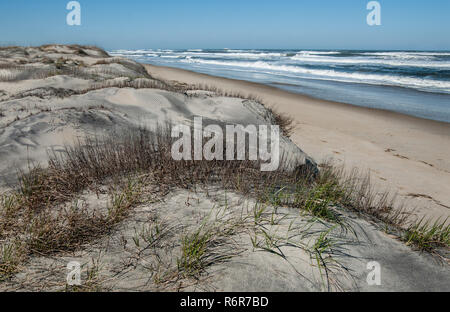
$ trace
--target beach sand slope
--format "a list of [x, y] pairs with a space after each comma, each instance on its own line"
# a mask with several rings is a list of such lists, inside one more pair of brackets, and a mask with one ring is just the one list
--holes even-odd
[[332, 159], [338, 164], [344, 164], [348, 169], [356, 168], [362, 173], [369, 172], [373, 182], [381, 191], [388, 190], [399, 195], [398, 205], [404, 203], [407, 210], [416, 213], [418, 218], [424, 217], [433, 219], [450, 217], [450, 124], [417, 118], [396, 113], [316, 99], [256, 83], [229, 79], [172, 68], [149, 65], [145, 65], [150, 74], [159, 79], [203, 86], [241, 95], [258, 97], [266, 105], [294, 119], [298, 123], [291, 139], [319, 163]]

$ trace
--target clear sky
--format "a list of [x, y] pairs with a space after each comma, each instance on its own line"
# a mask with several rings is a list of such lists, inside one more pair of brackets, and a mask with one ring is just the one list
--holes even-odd
[[0, 45], [36, 45], [47, 43], [70, 43], [95, 44], [106, 49], [173, 48], [233, 48], [372, 49], [450, 50], [450, 0], [380, 0], [383, 25], [369, 27], [366, 22], [368, 0], [159, 0], [80, 0], [82, 20], [82, 26], [67, 26], [66, 21], [68, 0], [0, 0]]

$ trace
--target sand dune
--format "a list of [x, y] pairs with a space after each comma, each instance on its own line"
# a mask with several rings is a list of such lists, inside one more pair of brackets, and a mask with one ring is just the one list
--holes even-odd
[[[383, 224], [361, 216], [346, 207], [324, 207], [344, 223], [337, 223], [302, 211], [277, 204], [277, 196], [286, 188], [278, 185], [271, 201], [259, 203], [253, 198], [212, 185], [196, 185], [190, 189], [142, 182], [142, 190], [134, 192], [134, 182], [149, 179], [154, 172], [139, 172], [139, 177], [127, 176], [126, 193], [119, 194], [114, 179], [104, 179], [97, 185], [91, 185], [63, 201], [17, 201], [14, 192], [17, 167], [27, 171], [30, 162], [46, 165], [49, 151], [62, 151], [64, 145], [76, 145], [78, 139], [90, 135], [113, 134], [143, 126], [151, 128], [164, 121], [189, 124], [194, 116], [201, 116], [213, 123], [270, 125], [276, 117], [258, 101], [190, 88], [176, 92], [180, 85], [169, 80], [192, 84], [201, 83], [257, 97], [295, 118], [299, 125], [292, 139], [281, 136], [281, 149], [297, 166], [317, 169], [313, 156], [319, 161], [336, 151], [336, 158], [350, 165], [366, 165], [380, 181], [386, 180], [403, 194], [417, 192], [416, 203], [423, 204], [419, 212], [431, 216], [449, 213], [444, 207], [448, 202], [448, 131], [450, 126], [378, 111], [372, 111], [311, 99], [255, 84], [211, 77], [178, 70], [147, 66], [149, 73], [139, 64], [126, 59], [109, 57], [101, 50], [91, 47], [50, 45], [36, 48], [0, 48], [0, 181], [2, 189], [0, 215], [11, 222], [2, 225], [0, 245], [0, 273], [9, 272], [9, 276], [0, 275], [0, 290], [56, 291], [67, 290], [67, 263], [78, 260], [83, 266], [84, 290], [139, 291], [446, 291], [450, 282], [448, 264], [437, 256], [414, 250], [392, 235]], [[83, 234], [90, 229], [78, 228], [70, 218], [61, 224], [44, 223], [55, 216], [88, 210], [84, 217], [115, 215], [113, 208], [138, 195], [140, 199], [127, 206], [128, 213], [106, 232], [81, 242], [77, 241], [66, 250], [52, 249], [46, 253], [38, 252], [28, 246], [44, 248], [47, 239], [55, 238], [54, 227], [70, 237], [73, 233], [63, 231], [68, 223]], [[210, 240], [200, 255], [203, 266], [189, 273], [182, 267], [192, 265], [184, 250], [194, 238], [204, 235]], [[369, 285], [367, 263], [378, 261], [382, 268], [382, 285]], [[47, 183], [60, 186], [58, 176], [52, 181], [38, 179], [38, 190]], [[30, 215], [33, 221], [21, 227], [17, 225]], [[312, 198], [312, 205], [321, 205], [325, 200]], [[29, 214], [19, 214], [29, 206], [33, 208]], [[49, 212], [40, 219], [35, 219], [42, 211]], [[17, 208], [19, 217], [14, 217], [12, 208]], [[21, 193], [33, 194], [33, 187]], [[82, 172], [78, 178], [89, 180]], [[247, 181], [251, 188], [255, 181]]]
[[[52, 49], [24, 49], [29, 56], [21, 58], [20, 72], [22, 76], [33, 76], [36, 71], [46, 67], [46, 72], [39, 74], [44, 76], [33, 79], [17, 79], [17, 81], [0, 81], [0, 89], [4, 93], [1, 109], [3, 116], [0, 120], [0, 153], [2, 160], [0, 167], [0, 174], [3, 178], [0, 185], [11, 184], [14, 180], [17, 169], [25, 169], [32, 162], [45, 164], [48, 150], [59, 150], [64, 143], [72, 143], [85, 134], [101, 135], [115, 128], [121, 128], [143, 126], [153, 129], [158, 124], [167, 121], [175, 123], [191, 123], [195, 115], [226, 124], [271, 124], [271, 120], [267, 118], [266, 111], [258, 102], [192, 92], [185, 94], [179, 94], [168, 91], [153, 89], [122, 88], [123, 84], [143, 81], [151, 84], [154, 80], [146, 72], [142, 66], [126, 59], [97, 57], [96, 49], [81, 53], [85, 57], [80, 57], [77, 48], [63, 48], [56, 46]], [[282, 138], [281, 143], [282, 152], [287, 159], [296, 159], [304, 164], [306, 155], [287, 138]], [[19, 71], [14, 65], [18, 52], [13, 50], [0, 51], [4, 54], [5, 69]], [[59, 62], [66, 66], [57, 73], [52, 67]]]
[[203, 85], [241, 94], [257, 96], [266, 104], [291, 117], [299, 124], [292, 137], [293, 141], [318, 162], [331, 159], [350, 168], [358, 168], [362, 171], [370, 172], [374, 182], [383, 190], [388, 189], [399, 194], [399, 202], [406, 201], [405, 207], [410, 211], [415, 211], [419, 217], [444, 218], [450, 217], [450, 138], [450, 124], [416, 118], [392, 112], [370, 109], [316, 99], [255, 83], [210, 76], [179, 69], [145, 65], [150, 74], [157, 78], [184, 83]]

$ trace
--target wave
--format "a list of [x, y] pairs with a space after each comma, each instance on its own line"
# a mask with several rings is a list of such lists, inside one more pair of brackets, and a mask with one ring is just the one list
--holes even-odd
[[[338, 51], [311, 51], [289, 52], [280, 52], [233, 50], [219, 50], [211, 52], [199, 49], [193, 50], [185, 50], [181, 51], [167, 50], [117, 50], [110, 53], [115, 56], [133, 56], [137, 57], [148, 56], [166, 58], [174, 58], [181, 59], [186, 57], [210, 59], [221, 59], [252, 60], [293, 61], [301, 63], [315, 64], [313, 63], [336, 65], [377, 65], [393, 67], [410, 67], [423, 68], [450, 69], [450, 53], [428, 52], [355, 52], [351, 53]], [[435, 58], [437, 57], [445, 57], [448, 56], [449, 60], [441, 60]], [[344, 57], [341, 55], [349, 55]]]
[[397, 86], [413, 88], [426, 91], [450, 93], [450, 81], [444, 81], [411, 77], [402, 77], [397, 75], [377, 74], [371, 74], [355, 72], [342, 72], [330, 69], [312, 69], [299, 66], [281, 65], [276, 65], [261, 61], [255, 62], [232, 62], [211, 60], [193, 59], [186, 59], [181, 62], [230, 67], [261, 70], [266, 70], [266, 73], [283, 72], [296, 75], [302, 78], [329, 80], [345, 82]]
[[342, 53], [338, 51], [337, 51], [301, 51], [296, 54], [301, 55], [338, 55]]
[[148, 60], [152, 63], [173, 66], [182, 66], [188, 68], [217, 71], [219, 73], [225, 71], [250, 71], [267, 75], [276, 75], [278, 80], [282, 75], [289, 79], [304, 78], [367, 84], [398, 86], [430, 92], [450, 93], [450, 52], [424, 51], [358, 51], [328, 50], [279, 50], [205, 49], [174, 50], [164, 49], [142, 49], [140, 50], [119, 50], [111, 51], [110, 55], [129, 57], [144, 62]]
[[410, 57], [415, 58], [413, 57], [434, 56], [450, 56], [450, 53], [446, 52], [362, 52], [359, 54], [366, 55], [382, 56], [399, 57], [399, 58], [406, 57], [406, 58]]
[[[303, 56], [303, 54], [298, 54], [290, 58], [293, 60], [302, 62], [317, 63], [342, 64], [379, 65], [396, 67], [403, 66], [410, 67], [433, 68], [439, 68], [443, 69], [450, 68], [450, 62], [428, 61], [429, 62], [424, 61], [420, 62], [416, 61], [409, 61], [405, 58], [403, 58], [403, 61], [399, 60], [381, 59], [360, 58], [356, 57], [338, 58], [324, 57], [311, 55], [309, 56]], [[412, 59], [417, 60], [417, 57]]]
[[257, 53], [251, 52], [214, 52], [216, 53], [204, 52], [195, 53], [187, 52], [181, 52], [178, 54], [182, 55], [186, 55], [198, 57], [217, 58], [233, 58], [250, 59], [273, 58], [280, 58], [284, 56], [284, 54], [282, 53], [269, 53], [261, 52]]

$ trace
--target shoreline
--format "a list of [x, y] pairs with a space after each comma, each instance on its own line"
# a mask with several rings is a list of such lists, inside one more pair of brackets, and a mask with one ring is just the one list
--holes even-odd
[[[385, 109], [360, 106], [354, 104], [328, 100], [315, 97], [297, 92], [290, 91], [267, 84], [245, 80], [229, 78], [196, 72], [190, 70], [167, 66], [163, 66], [144, 63], [140, 63], [148, 70], [150, 68], [152, 71], [149, 71], [152, 75], [153, 70], [156, 74], [166, 71], [168, 75], [172, 74], [172, 71], [192, 75], [192, 78], [197, 79], [203, 75], [205, 79], [215, 80], [223, 80], [242, 84], [248, 87], [270, 89], [274, 92], [284, 93], [303, 98], [305, 100], [321, 102], [320, 105], [326, 104], [340, 107], [355, 110], [361, 110], [361, 112], [367, 111], [373, 113], [382, 115], [387, 114], [395, 115], [398, 118], [413, 119], [410, 121], [416, 121], [420, 122], [431, 123], [428, 126], [434, 123], [436, 124], [447, 125], [450, 130], [450, 123], [443, 121], [429, 119]], [[174, 78], [172, 81], [183, 82], [175, 79]], [[158, 76], [154, 77], [158, 79]]]
[[[164, 84], [150, 76], [144, 67], [132, 60], [111, 58], [99, 49], [81, 46], [54, 45], [32, 48], [13, 48], [2, 50], [3, 80], [0, 84], [0, 176], [0, 217], [1, 250], [6, 251], [0, 259], [0, 289], [4, 291], [154, 291], [159, 292], [182, 291], [334, 291], [342, 292], [373, 291], [374, 287], [366, 278], [368, 260], [386, 268], [379, 291], [440, 291], [449, 285], [447, 228], [406, 231], [400, 226], [408, 226], [391, 211], [389, 202], [372, 194], [374, 188], [364, 180], [342, 196], [339, 188], [331, 187], [340, 175], [320, 173], [320, 179], [303, 179], [297, 175], [297, 169], [320, 169], [308, 158], [313, 155], [318, 161], [333, 151], [342, 151], [335, 156], [370, 164], [372, 172], [408, 179], [393, 182], [411, 191], [419, 175], [428, 195], [437, 192], [436, 198], [446, 195], [448, 176], [436, 167], [398, 157], [381, 149], [387, 142], [404, 155], [422, 152], [421, 147], [432, 148], [426, 155], [437, 160], [448, 147], [448, 134], [438, 135], [447, 127], [366, 112], [287, 93], [261, 85], [203, 76], [181, 71], [147, 67], [149, 71], [163, 79], [205, 83], [234, 93], [195, 92], [195, 88]], [[186, 124], [195, 116], [203, 117], [210, 124], [272, 125], [275, 117], [267, 108], [269, 101], [276, 102], [278, 111], [297, 120], [298, 126], [292, 141], [281, 135], [279, 152], [295, 165], [278, 174], [263, 174], [252, 163], [196, 161], [183, 163], [176, 160], [169, 128], [151, 131], [167, 121]], [[78, 285], [67, 285], [67, 261], [77, 266], [83, 263], [95, 276]], [[433, 207], [431, 198], [422, 199], [426, 215], [445, 215], [443, 206]], [[262, 104], [233, 96], [248, 92], [260, 96]], [[397, 134], [409, 138], [403, 145]], [[201, 260], [195, 250], [202, 250]], [[384, 135], [391, 130], [392, 137]]]
[[266, 105], [293, 118], [297, 125], [291, 138], [299, 147], [319, 163], [331, 159], [338, 164], [342, 164], [349, 168], [357, 168], [370, 174], [374, 183], [382, 190], [388, 189], [399, 195], [398, 203], [406, 201], [406, 210], [416, 212], [418, 217], [425, 216], [433, 219], [450, 217], [450, 158], [450, 123], [430, 120], [381, 109], [370, 108], [319, 99], [254, 82], [218, 77], [177, 68], [143, 64], [153, 77], [163, 80], [191, 84], [205, 85], [248, 96], [256, 96]]

